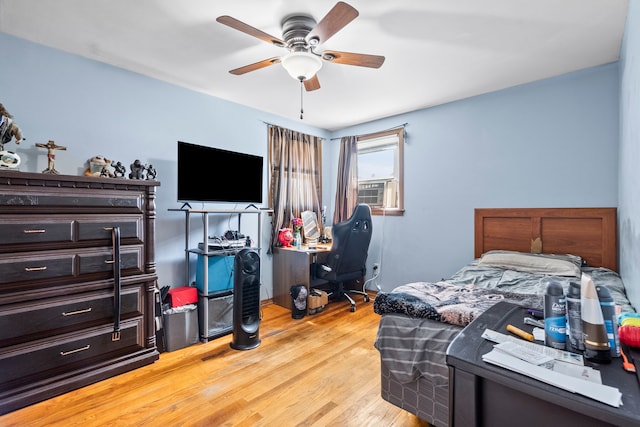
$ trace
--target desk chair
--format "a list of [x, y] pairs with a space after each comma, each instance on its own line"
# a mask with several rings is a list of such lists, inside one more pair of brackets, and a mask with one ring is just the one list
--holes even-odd
[[329, 283], [334, 289], [328, 293], [330, 297], [337, 296], [345, 297], [351, 304], [350, 312], [354, 312], [356, 308], [355, 302], [348, 293], [355, 293], [363, 295], [366, 303], [370, 300], [365, 290], [344, 290], [344, 282], [348, 280], [360, 279], [365, 275], [367, 255], [372, 233], [371, 208], [366, 204], [358, 204], [349, 219], [340, 223], [333, 225], [332, 234], [333, 241], [331, 250], [322, 264], [316, 264], [314, 284]]

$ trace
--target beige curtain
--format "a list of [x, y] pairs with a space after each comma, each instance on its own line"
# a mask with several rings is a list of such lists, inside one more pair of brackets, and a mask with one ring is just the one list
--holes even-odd
[[339, 155], [337, 186], [333, 222], [334, 225], [349, 218], [353, 212], [358, 202], [358, 183], [357, 160], [358, 151], [357, 148], [357, 137], [353, 136], [348, 136], [341, 139], [340, 156]]
[[301, 216], [302, 211], [309, 210], [320, 213], [320, 201], [322, 197], [321, 179], [322, 139], [314, 136], [275, 126], [268, 126], [269, 146], [270, 182], [269, 197], [274, 211], [273, 218], [269, 254], [278, 243], [278, 234], [280, 229], [291, 227], [292, 218]]

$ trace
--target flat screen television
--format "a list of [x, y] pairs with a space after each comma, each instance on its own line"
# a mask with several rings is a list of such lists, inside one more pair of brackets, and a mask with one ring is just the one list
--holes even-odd
[[178, 141], [177, 160], [177, 197], [179, 202], [224, 202], [247, 203], [262, 203], [263, 183], [263, 157], [249, 154]]

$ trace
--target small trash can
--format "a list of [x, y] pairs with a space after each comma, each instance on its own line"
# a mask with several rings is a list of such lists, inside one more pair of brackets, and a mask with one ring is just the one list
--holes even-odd
[[197, 304], [188, 304], [182, 306], [168, 309], [163, 312], [163, 323], [165, 338], [166, 351], [174, 351], [188, 346], [197, 343], [199, 339], [198, 317]]
[[307, 295], [308, 293], [305, 285], [295, 285], [290, 288], [290, 292], [292, 299], [291, 310], [292, 314], [292, 318], [296, 319], [300, 319], [304, 317], [306, 313], [307, 309]]

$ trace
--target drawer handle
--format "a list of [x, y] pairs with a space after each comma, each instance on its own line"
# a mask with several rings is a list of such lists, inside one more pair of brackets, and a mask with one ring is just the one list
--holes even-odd
[[113, 264], [116, 262], [113, 260], [105, 260], [105, 264]]
[[47, 269], [46, 265], [41, 267], [25, 267], [25, 271], [30, 272], [39, 271], [43, 271]]
[[22, 231], [26, 234], [45, 233], [47, 231], [44, 229], [26, 229]]
[[65, 316], [71, 316], [79, 314], [87, 313], [92, 311], [92, 307], [84, 309], [70, 312], [62, 312], [62, 315]]
[[65, 356], [73, 354], [79, 352], [87, 350], [90, 348], [90, 345], [86, 345], [86, 346], [76, 349], [68, 351], [61, 351], [60, 354], [61, 356]]

